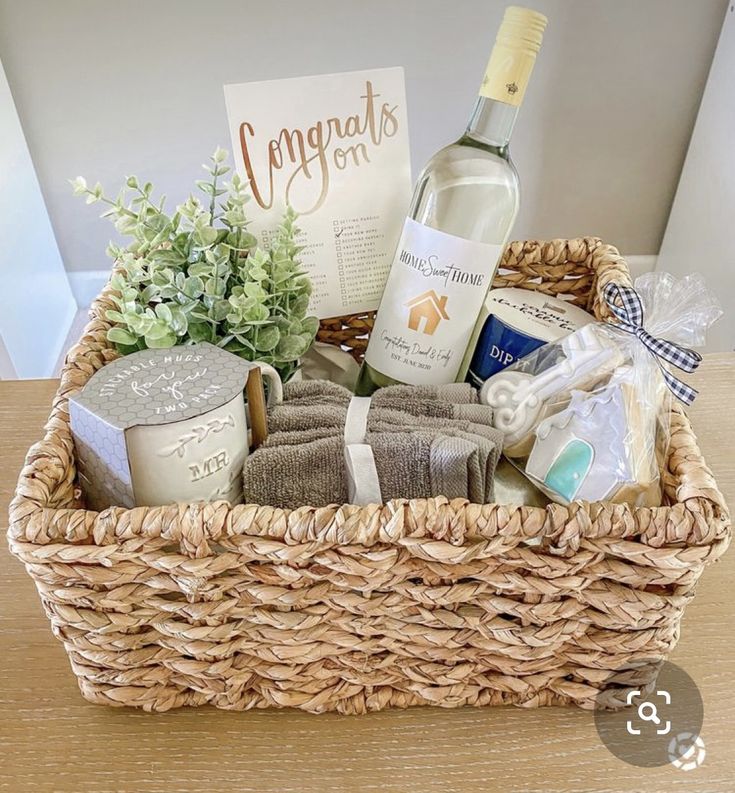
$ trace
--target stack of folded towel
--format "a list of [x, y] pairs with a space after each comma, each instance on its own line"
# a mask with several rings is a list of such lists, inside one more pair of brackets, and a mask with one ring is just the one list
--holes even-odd
[[[437, 386], [393, 386], [376, 391], [370, 403], [362, 443], [370, 447], [382, 502], [398, 498], [426, 498], [442, 495], [452, 498], [466, 498], [476, 503], [486, 503], [492, 500], [494, 471], [502, 448], [502, 434], [491, 426], [492, 410], [478, 402], [476, 391], [467, 383]], [[353, 395], [345, 388], [327, 381], [303, 381], [285, 386], [284, 401], [269, 412], [269, 435], [266, 441], [247, 458], [244, 470], [244, 495], [246, 502], [286, 508], [348, 503], [354, 486], [345, 458], [345, 424]]]

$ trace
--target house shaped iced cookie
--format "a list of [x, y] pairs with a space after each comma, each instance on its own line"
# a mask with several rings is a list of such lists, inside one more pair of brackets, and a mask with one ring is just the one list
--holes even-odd
[[526, 473], [554, 500], [565, 504], [573, 500], [596, 501], [603, 500], [628, 501], [641, 505], [650, 505], [656, 502], [658, 495], [655, 450], [651, 426], [645, 422], [632, 385], [624, 379], [617, 379], [593, 394], [574, 390], [569, 406], [544, 420], [536, 428], [536, 439], [526, 464]]

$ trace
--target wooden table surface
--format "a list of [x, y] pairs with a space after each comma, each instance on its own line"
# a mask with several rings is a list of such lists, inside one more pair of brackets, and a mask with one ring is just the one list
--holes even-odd
[[[689, 773], [672, 768], [637, 769], [613, 757], [598, 740], [591, 713], [570, 709], [458, 709], [422, 708], [352, 717], [329, 714], [318, 716], [283, 710], [236, 713], [203, 708], [154, 715], [87, 704], [81, 697], [61, 644], [53, 638], [30, 577], [0, 543], [0, 789], [14, 793], [60, 791], [83, 793], [263, 791], [401, 791], [421, 793], [456, 791], [622, 792], [735, 791], [734, 731], [735, 677], [733, 606], [735, 599], [735, 548], [705, 572], [684, 619], [680, 642], [672, 658], [689, 673], [701, 689], [706, 708], [702, 736], [708, 749], [704, 765]], [[735, 426], [732, 403], [735, 386], [735, 355], [708, 356], [692, 382], [702, 391], [690, 414], [706, 457], [730, 505], [735, 503]], [[6, 524], [7, 504], [28, 446], [40, 437], [56, 381], [0, 382], [0, 511]]]

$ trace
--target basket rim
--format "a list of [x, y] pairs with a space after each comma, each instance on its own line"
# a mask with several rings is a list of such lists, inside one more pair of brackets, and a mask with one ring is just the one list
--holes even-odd
[[[545, 507], [496, 504], [477, 505], [462, 499], [436, 498], [392, 501], [382, 505], [359, 506], [347, 504], [318, 507], [305, 506], [292, 510], [249, 504], [231, 506], [226, 502], [176, 504], [163, 507], [109, 508], [101, 512], [80, 508], [68, 415], [68, 400], [98, 368], [118, 356], [105, 339], [110, 324], [103, 316], [110, 305], [108, 283], [90, 308], [90, 318], [78, 343], [68, 353], [43, 439], [30, 448], [9, 509], [8, 541], [16, 555], [24, 544], [78, 546], [80, 561], [90, 546], [111, 547], [133, 539], [178, 541], [183, 554], [194, 559], [217, 554], [208, 543], [235, 536], [268, 538], [294, 544], [315, 542], [336, 545], [423, 542], [440, 559], [443, 543], [455, 546], [487, 541], [501, 547], [539, 539], [545, 552], [570, 555], [589, 542], [598, 552], [601, 545], [635, 540], [654, 549], [677, 544], [687, 553], [686, 565], [711, 561], [720, 556], [729, 543], [730, 527], [728, 508], [699, 449], [690, 422], [680, 405], [672, 406], [671, 437], [664, 483], [671, 505], [643, 508], [608, 502], [573, 502], [569, 505], [551, 504]], [[592, 282], [585, 303], [601, 319], [607, 311], [600, 293], [610, 281], [631, 284], [627, 265], [616, 249], [593, 237], [567, 240], [513, 242], [507, 246], [500, 268], [511, 268], [519, 261], [540, 271], [564, 263], [571, 257]]]

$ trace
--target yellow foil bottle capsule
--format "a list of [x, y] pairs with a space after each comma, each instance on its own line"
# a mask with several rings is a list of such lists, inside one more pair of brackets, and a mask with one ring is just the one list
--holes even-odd
[[506, 8], [478, 95], [519, 107], [523, 100], [528, 82], [540, 47], [547, 20], [543, 14], [532, 10], [515, 6]]

